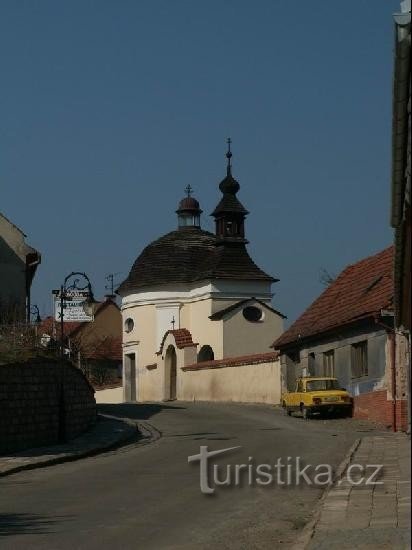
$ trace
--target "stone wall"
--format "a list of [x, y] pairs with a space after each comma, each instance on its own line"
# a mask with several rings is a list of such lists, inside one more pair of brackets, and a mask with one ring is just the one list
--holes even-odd
[[67, 363], [61, 364], [56, 360], [36, 360], [24, 363], [0, 365], [0, 454], [29, 448], [55, 444], [61, 441], [74, 438], [94, 425], [96, 421], [96, 405], [94, 397], [94, 391], [80, 370]]

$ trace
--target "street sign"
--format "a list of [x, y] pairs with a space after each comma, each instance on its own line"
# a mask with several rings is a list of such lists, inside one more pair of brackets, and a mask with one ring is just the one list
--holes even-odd
[[[64, 292], [63, 307], [63, 322], [91, 322], [95, 319], [93, 315], [89, 315], [84, 311], [83, 306], [90, 294], [86, 291], [80, 291], [76, 289], [74, 290], [68, 290]], [[61, 308], [60, 291], [54, 292], [55, 297], [54, 302], [54, 316], [56, 321], [61, 322]]]

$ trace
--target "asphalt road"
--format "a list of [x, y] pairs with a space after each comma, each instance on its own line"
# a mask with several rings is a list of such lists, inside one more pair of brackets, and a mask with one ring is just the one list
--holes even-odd
[[[105, 412], [125, 417], [144, 419], [162, 433], [162, 438], [148, 445], [133, 444], [103, 455], [41, 469], [18, 473], [0, 480], [0, 549], [92, 550], [97, 549], [258, 549], [289, 548], [311, 514], [323, 489], [303, 484], [296, 486], [279, 486], [276, 479], [269, 485], [249, 484], [248, 469], [239, 470], [239, 484], [235, 486], [235, 464], [246, 464], [253, 473], [258, 464], [274, 465], [279, 457], [286, 464], [294, 464], [295, 457], [300, 457], [304, 465], [330, 464], [335, 469], [354, 441], [370, 432], [370, 424], [349, 419], [313, 420], [305, 421], [298, 417], [290, 418], [269, 406], [232, 404], [176, 403], [170, 404], [134, 405], [103, 405]], [[216, 490], [211, 496], [200, 492], [199, 462], [188, 464], [188, 456], [198, 454], [200, 446], [207, 446], [210, 451], [241, 446], [212, 460], [219, 465], [219, 479], [224, 480], [228, 470], [224, 467], [230, 464], [231, 486], [216, 486], [209, 477], [209, 485]], [[287, 480], [285, 468], [278, 479], [282, 482]]]

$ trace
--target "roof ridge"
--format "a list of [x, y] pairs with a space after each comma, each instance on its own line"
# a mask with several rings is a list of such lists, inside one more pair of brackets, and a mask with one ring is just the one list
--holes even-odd
[[[372, 316], [384, 309], [390, 304], [393, 297], [392, 285], [387, 283], [393, 279], [392, 262], [394, 249], [392, 245], [383, 250], [346, 267], [332, 283], [309, 305], [295, 322], [274, 342], [273, 347], [282, 346], [296, 341], [300, 338], [307, 338], [324, 333], [338, 327], [360, 319]], [[377, 284], [371, 284], [376, 280]]]

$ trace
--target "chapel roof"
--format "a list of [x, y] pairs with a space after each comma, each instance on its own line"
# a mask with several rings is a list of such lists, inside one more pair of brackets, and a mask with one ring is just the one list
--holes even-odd
[[117, 291], [120, 295], [146, 288], [170, 284], [188, 284], [200, 281], [222, 279], [241, 281], [259, 281], [274, 282], [279, 280], [268, 275], [256, 265], [248, 254], [244, 230], [244, 219], [248, 212], [236, 197], [241, 185], [233, 178], [231, 161], [232, 155], [230, 147], [232, 139], [228, 138], [227, 164], [226, 177], [221, 181], [219, 188], [223, 195], [213, 213], [216, 223], [216, 235], [200, 229], [200, 207], [198, 201], [191, 196], [193, 190], [189, 184], [186, 188], [187, 197], [181, 200], [177, 211], [179, 218], [179, 229], [166, 234], [145, 247], [134, 263], [127, 278], [119, 287]]
[[245, 245], [235, 245], [217, 246], [218, 240], [214, 234], [195, 227], [188, 227], [168, 233], [145, 247], [134, 263], [127, 278], [120, 286], [117, 292], [123, 294], [154, 286], [179, 283], [186, 284], [204, 280], [219, 279], [277, 281], [257, 266], [250, 257]]

